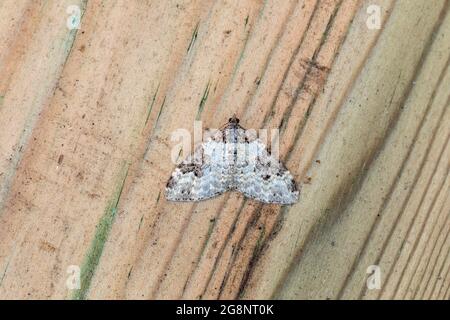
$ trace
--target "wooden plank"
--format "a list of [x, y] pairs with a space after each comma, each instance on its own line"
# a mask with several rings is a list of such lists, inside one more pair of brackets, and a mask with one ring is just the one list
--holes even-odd
[[[416, 68], [403, 68], [402, 64], [419, 66], [420, 56], [423, 49], [415, 50], [409, 45], [401, 45], [402, 28], [409, 28], [407, 18], [402, 22], [393, 15], [416, 10], [404, 2], [396, 3], [383, 31], [376, 45], [385, 46], [382, 50], [375, 46], [356, 82], [332, 128], [331, 139], [323, 143], [317, 157], [322, 163], [313, 166], [308, 174], [317, 184], [308, 185], [303, 192], [304, 201], [287, 213], [284, 224], [286, 228], [281, 230], [268, 249], [267, 261], [263, 261], [261, 274], [255, 273], [255, 286], [259, 291], [258, 297], [266, 297], [263, 292], [274, 292], [277, 297], [318, 298], [333, 298], [340, 297], [341, 286], [346, 284], [346, 276], [354, 279], [354, 286], [358, 287], [347, 298], [361, 297], [359, 291], [365, 287], [366, 268], [376, 262], [376, 258], [363, 260], [358, 247], [364, 245], [364, 238], [370, 234], [370, 229], [380, 212], [378, 208], [382, 207], [390, 193], [388, 180], [397, 178], [396, 167], [400, 162], [398, 158], [391, 159], [383, 164], [381, 170], [376, 167], [374, 161], [386, 136], [391, 130], [390, 121], [398, 121], [398, 113], [402, 108], [410, 90], [408, 86], [413, 79]], [[392, 50], [401, 51], [403, 47], [410, 54], [401, 54], [401, 60], [395, 61], [382, 55]], [[442, 8], [437, 7], [425, 38], [430, 36]], [[372, 63], [374, 68], [386, 67], [389, 71], [389, 78], [382, 72], [378, 80], [370, 67]], [[281, 260], [284, 265], [287, 259], [294, 259], [292, 269], [285, 270], [276, 263]], [[365, 156], [354, 147], [359, 144], [363, 144], [367, 147]], [[383, 37], [396, 38], [395, 44], [399, 46], [394, 48], [391, 41], [383, 41]], [[375, 256], [379, 251], [375, 248], [366, 252]], [[372, 188], [370, 192], [364, 191], [363, 187], [368, 184]], [[302, 219], [297, 217], [306, 211], [309, 216]], [[373, 122], [367, 119], [368, 112], [372, 112]], [[380, 228], [384, 238], [388, 235], [387, 230]], [[378, 180], [369, 180], [371, 171]], [[382, 175], [388, 168], [394, 170], [387, 175]], [[423, 48], [426, 42], [420, 41], [416, 44]], [[352, 263], [360, 264], [360, 270], [356, 270]], [[377, 246], [383, 243], [383, 239], [378, 239]], [[403, 82], [401, 77], [412, 77]], [[445, 100], [439, 107], [445, 109]], [[330, 174], [337, 178], [330, 181]], [[392, 102], [396, 104], [398, 109], [392, 107]], [[357, 113], [362, 111], [360, 121]], [[277, 279], [277, 274], [284, 278]], [[328, 236], [317, 236], [322, 233]], [[390, 221], [389, 226], [396, 222]], [[444, 70], [447, 57], [444, 60]], [[404, 72], [409, 69], [409, 75]], [[308, 193], [311, 199], [306, 199]], [[424, 4], [418, 1], [419, 6]]]
[[[5, 1], [0, 4], [0, 71], [0, 189], [0, 298], [75, 299], [238, 299], [449, 299], [450, 291], [449, 125], [450, 121], [450, 23], [449, 0], [392, 0], [140, 1]], [[235, 113], [246, 128], [280, 129], [280, 156], [302, 187], [300, 201], [292, 206], [264, 205], [234, 192], [200, 203], [173, 203], [164, 199], [164, 186], [173, 169], [171, 133], [181, 128], [193, 133], [195, 120], [201, 120], [203, 127], [219, 128]], [[373, 264], [381, 269], [381, 287], [375, 290], [367, 288], [367, 268]], [[68, 5], [79, 5], [82, 16], [80, 29], [68, 30]], [[66, 286], [69, 266], [80, 266], [81, 288], [72, 290]], [[381, 29], [368, 29], [369, 7], [379, 6]]]

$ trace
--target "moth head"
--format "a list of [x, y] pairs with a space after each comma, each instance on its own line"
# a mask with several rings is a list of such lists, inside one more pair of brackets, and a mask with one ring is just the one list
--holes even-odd
[[229, 123], [239, 124], [237, 123], [239, 123], [239, 119], [235, 116], [237, 115], [233, 115], [233, 117], [228, 119]]

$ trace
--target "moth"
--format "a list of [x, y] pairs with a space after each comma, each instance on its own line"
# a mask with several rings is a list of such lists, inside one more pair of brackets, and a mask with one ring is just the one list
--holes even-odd
[[240, 192], [249, 198], [255, 199], [265, 203], [292, 204], [298, 201], [299, 191], [292, 175], [279, 160], [272, 155], [262, 141], [241, 126], [237, 117], [233, 116], [223, 128], [217, 131], [196, 148], [193, 154], [189, 156], [176, 167], [166, 185], [165, 195], [168, 200], [175, 201], [201, 201], [217, 196], [225, 192], [234, 190]]

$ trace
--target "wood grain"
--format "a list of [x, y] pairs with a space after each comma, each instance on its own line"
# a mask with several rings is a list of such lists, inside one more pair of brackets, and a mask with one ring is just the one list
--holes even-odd
[[[99, 1], [95, 0], [59, 1], [3, 0], [0, 7], [0, 298], [73, 299], [450, 299], [450, 200], [449, 193], [450, 125], [450, 8], [448, 0], [293, 0]], [[171, 133], [181, 128], [194, 132], [194, 120], [201, 120], [204, 128], [219, 128], [235, 113], [246, 128], [280, 129], [280, 155], [302, 188], [299, 202], [292, 206], [264, 205], [233, 192], [199, 203], [173, 203], [164, 199], [164, 186], [173, 168]], [[71, 30], [66, 26], [69, 5], [80, 6], [81, 28]], [[367, 269], [374, 264], [380, 268], [381, 288], [369, 290]], [[69, 290], [67, 267], [80, 266], [81, 288]], [[380, 8], [380, 29], [370, 29], [367, 24], [373, 4]]]

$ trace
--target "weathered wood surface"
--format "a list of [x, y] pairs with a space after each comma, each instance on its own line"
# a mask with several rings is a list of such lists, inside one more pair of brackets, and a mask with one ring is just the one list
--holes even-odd
[[[450, 224], [449, 170], [450, 18], [448, 0], [326, 0], [130, 1], [62, 0], [58, 1], [2, 0], [0, 10], [0, 298], [61, 298], [114, 299], [215, 298], [446, 299], [450, 298]], [[300, 201], [292, 206], [262, 205], [233, 192], [201, 203], [168, 203], [163, 196], [163, 189], [172, 169], [170, 134], [179, 127], [193, 131], [193, 121], [200, 118], [206, 127], [220, 127], [234, 112], [248, 128], [280, 128], [280, 154], [302, 188]], [[68, 5], [79, 5], [82, 15], [80, 30], [69, 30], [66, 25]], [[66, 285], [68, 266], [81, 266], [81, 290], [69, 290]], [[382, 288], [369, 290], [366, 285], [368, 266], [380, 266]], [[370, 4], [381, 6], [381, 29], [369, 29], [366, 23]]]

